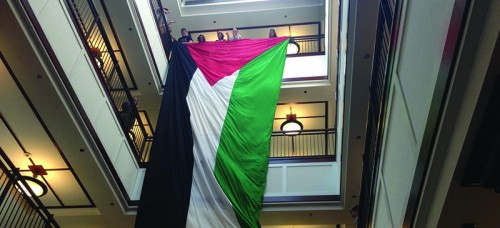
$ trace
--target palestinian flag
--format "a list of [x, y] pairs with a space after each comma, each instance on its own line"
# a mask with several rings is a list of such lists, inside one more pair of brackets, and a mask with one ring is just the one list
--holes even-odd
[[276, 38], [183, 44], [175, 42], [163, 99], [150, 158], [145, 177], [136, 220], [136, 227], [260, 227], [259, 220], [266, 180], [269, 156], [270, 140], [274, 115], [280, 89], [288, 41], [287, 37]]

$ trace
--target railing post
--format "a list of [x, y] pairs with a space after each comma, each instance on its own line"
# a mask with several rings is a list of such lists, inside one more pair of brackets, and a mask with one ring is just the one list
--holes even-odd
[[321, 52], [321, 25], [319, 21], [318, 23], [318, 30], [317, 34], [318, 46], [318, 52]]

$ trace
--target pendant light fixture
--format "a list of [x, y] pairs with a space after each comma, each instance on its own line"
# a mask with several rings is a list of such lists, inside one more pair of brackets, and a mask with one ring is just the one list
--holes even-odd
[[296, 114], [293, 114], [292, 112], [292, 108], [290, 105], [290, 114], [287, 114], [286, 117], [286, 121], [283, 122], [280, 127], [281, 131], [286, 135], [288, 135], [292, 136], [297, 135], [301, 133], [300, 131], [303, 130], [303, 126], [301, 122], [297, 120]]
[[33, 177], [27, 176], [23, 176], [19, 177], [22, 178], [27, 185], [26, 187], [23, 182], [24, 181], [18, 180], [17, 181], [16, 187], [18, 191], [22, 193], [26, 193], [26, 195], [30, 197], [32, 196], [28, 188], [31, 189], [36, 196], [40, 197], [44, 195], [48, 192], [48, 189], [46, 185], [41, 181], [37, 179], [38, 176], [43, 175], [47, 175], [47, 173], [43, 166], [39, 165], [30, 165], [29, 168], [32, 173], [33, 173]]

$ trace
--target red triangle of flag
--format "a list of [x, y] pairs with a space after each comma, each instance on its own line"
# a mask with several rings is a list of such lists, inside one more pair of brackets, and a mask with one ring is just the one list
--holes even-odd
[[200, 43], [188, 43], [187, 46], [191, 55], [198, 67], [205, 76], [211, 87], [221, 79], [231, 75], [236, 71], [240, 69], [249, 62], [261, 54], [278, 44], [289, 38], [287, 37], [279, 37], [277, 38], [255, 39], [246, 39], [231, 41], [208, 42]]

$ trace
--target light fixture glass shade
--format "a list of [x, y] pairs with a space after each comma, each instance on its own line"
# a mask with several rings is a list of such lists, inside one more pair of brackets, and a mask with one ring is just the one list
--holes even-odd
[[290, 135], [291, 136], [300, 134], [300, 131], [303, 130], [303, 126], [301, 122], [296, 119], [296, 115], [294, 114], [289, 114], [291, 115], [287, 115], [287, 120], [281, 124], [280, 128], [282, 132], [286, 135]]
[[[35, 195], [39, 197], [44, 195], [47, 193], [48, 189], [43, 182], [35, 178], [27, 176], [22, 176], [23, 180], [24, 179], [28, 186], [33, 191]], [[17, 183], [16, 187], [19, 192], [28, 194], [26, 195], [30, 197], [31, 197], [31, 195], [27, 188], [22, 182], [18, 180]]]
[[300, 51], [300, 46], [294, 41], [290, 41], [287, 46], [287, 54], [298, 54]]
[[284, 131], [286, 135], [295, 135], [301, 133], [297, 131], [299, 131], [302, 130], [300, 125], [298, 123], [292, 122], [286, 123], [283, 127], [282, 131]]

